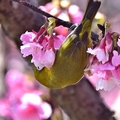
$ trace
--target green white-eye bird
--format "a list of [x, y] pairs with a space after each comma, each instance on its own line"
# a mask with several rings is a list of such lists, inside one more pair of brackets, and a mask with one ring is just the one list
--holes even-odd
[[92, 47], [92, 41], [90, 37], [91, 35], [91, 28], [93, 20], [102, 2], [98, 1], [89, 0], [82, 22], [66, 37], [65, 42], [61, 45], [60, 49], [56, 52], [56, 56], [55, 61], [53, 65], [50, 69], [47, 69], [45, 66], [42, 70], [38, 70], [36, 67], [34, 71], [35, 77], [40, 83], [48, 87], [49, 88], [63, 88], [67, 86], [72, 85], [76, 83], [82, 78], [84, 74], [84, 70], [88, 62], [88, 56], [87, 52], [86, 52], [89, 47]]

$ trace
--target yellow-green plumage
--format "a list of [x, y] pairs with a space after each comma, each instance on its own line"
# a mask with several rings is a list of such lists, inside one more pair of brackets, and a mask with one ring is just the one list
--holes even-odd
[[56, 58], [54, 64], [50, 69], [44, 68], [41, 70], [40, 71], [35, 68], [34, 73], [37, 80], [42, 84], [50, 88], [61, 88], [65, 87], [69, 85], [72, 85], [79, 81], [83, 76], [84, 74], [84, 70], [87, 64], [88, 60], [88, 55], [86, 52], [88, 47], [92, 47], [92, 41], [90, 38], [91, 32], [91, 28], [92, 22], [99, 8], [101, 3], [98, 1], [89, 0], [88, 3], [86, 11], [82, 21], [81, 24], [76, 27], [67, 37], [65, 41], [60, 48], [56, 53]]

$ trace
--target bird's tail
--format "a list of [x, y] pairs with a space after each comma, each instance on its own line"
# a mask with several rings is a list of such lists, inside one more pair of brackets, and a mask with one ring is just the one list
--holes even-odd
[[101, 4], [101, 2], [99, 1], [88, 0], [88, 2], [85, 13], [83, 19], [83, 21], [87, 19], [91, 20], [89, 21], [93, 21], [93, 20]]
[[83, 33], [87, 32], [86, 31], [90, 33], [91, 32], [90, 28], [91, 29], [92, 22], [101, 4], [101, 2], [99, 1], [88, 0], [88, 2], [84, 16], [82, 21], [80, 25], [79, 23], [79, 26], [76, 28], [75, 33], [81, 35], [79, 36], [83, 36]]
[[79, 34], [79, 36], [80, 40], [81, 40], [89, 47], [93, 46], [92, 45], [92, 41], [89, 40], [91, 39], [87, 39], [85, 38], [90, 38], [91, 34], [91, 28], [92, 22], [101, 4], [101, 2], [99, 1], [88, 0], [88, 2], [84, 16], [82, 21], [80, 25], [79, 23], [79, 26], [76, 28], [75, 33], [78, 34]]

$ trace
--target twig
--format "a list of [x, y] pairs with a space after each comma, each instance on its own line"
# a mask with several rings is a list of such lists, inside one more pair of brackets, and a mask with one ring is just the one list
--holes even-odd
[[[10, 1], [14, 1], [19, 3], [31, 9], [36, 12], [41, 14], [47, 17], [48, 19], [48, 17], [52, 17], [55, 18], [57, 22], [56, 21], [56, 26], [63, 25], [65, 27], [69, 28], [73, 25], [75, 25], [73, 23], [66, 21], [65, 21], [54, 16], [46, 12], [45, 12], [39, 8], [25, 1], [21, 0], [12, 0]], [[98, 39], [98, 35], [96, 33], [92, 32], [91, 33], [91, 38], [95, 43], [99, 41]]]
[[52, 17], [56, 19], [56, 21], [57, 19], [56, 26], [63, 25], [65, 27], [71, 28], [70, 27], [74, 24], [67, 21], [64, 21], [48, 13], [43, 11], [39, 8], [33, 5], [32, 5], [25, 1], [19, 0], [11, 0], [17, 2], [27, 7], [28, 7], [34, 11], [43, 15], [47, 17], [48, 19], [48, 17]]

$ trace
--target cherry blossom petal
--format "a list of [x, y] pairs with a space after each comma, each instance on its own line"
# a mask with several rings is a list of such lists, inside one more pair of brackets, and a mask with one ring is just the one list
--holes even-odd
[[40, 105], [42, 101], [38, 95], [29, 93], [28, 94], [24, 94], [21, 99], [22, 104], [33, 104], [37, 106], [39, 106]]
[[102, 90], [102, 89], [109, 92], [113, 89], [116, 85], [113, 79], [115, 79], [111, 77], [109, 80], [105, 80], [101, 78], [97, 81], [96, 86], [96, 90]]
[[68, 28], [65, 27], [61, 25], [56, 27], [55, 28], [56, 33], [60, 35], [67, 36], [68, 34]]
[[50, 50], [46, 50], [43, 56], [42, 55], [41, 63], [43, 63], [45, 67], [47, 67], [49, 70], [50, 68], [54, 63], [55, 59], [55, 54], [51, 48]]
[[33, 59], [32, 58], [31, 63], [35, 63], [34, 64], [38, 70], [41, 70], [44, 66], [44, 64], [37, 60]]
[[[52, 112], [51, 106], [49, 105], [48, 104], [48, 103], [42, 101], [42, 100], [37, 94], [31, 93], [26, 93], [28, 94], [24, 94], [21, 99], [21, 102], [18, 103], [12, 108], [13, 112], [13, 119], [18, 120], [43, 120], [41, 119], [46, 118], [50, 117], [50, 116]], [[46, 108], [42, 107], [45, 105], [43, 104], [46, 104]], [[47, 110], [47, 114], [46, 112]]]
[[108, 62], [104, 64], [100, 64], [99, 67], [100, 70], [114, 70], [116, 68], [112, 65], [110, 64], [112, 63]]
[[22, 42], [22, 44], [27, 44], [25, 43], [33, 42], [33, 38], [34, 39], [36, 35], [32, 32], [29, 32], [27, 31], [23, 34], [22, 34], [20, 38]]
[[87, 53], [89, 53], [93, 55], [96, 55], [96, 51], [94, 49], [88, 48]]
[[108, 61], [108, 54], [105, 54], [105, 53], [104, 49], [98, 48], [93, 49], [89, 48], [88, 47], [87, 53], [89, 53], [97, 57], [98, 61], [104, 63]]
[[119, 64], [120, 66], [120, 55], [117, 54], [119, 53], [115, 50], [113, 51], [112, 64], [117, 67]]
[[111, 71], [107, 70], [101, 71], [101, 69], [98, 73], [98, 77], [101, 78], [106, 79], [104, 80], [108, 80], [112, 75]]
[[114, 77], [120, 82], [120, 66], [115, 69], [116, 70], [111, 71]]
[[45, 102], [43, 102], [41, 106], [43, 111], [43, 112], [44, 113], [39, 115], [44, 119], [47, 119], [51, 116], [52, 112], [51, 106], [47, 103]]
[[54, 45], [55, 49], [59, 49], [65, 39], [65, 37], [61, 35], [57, 35], [59, 36], [54, 37]]
[[43, 50], [42, 52], [42, 48], [44, 48], [40, 45], [36, 43], [32, 44], [31, 45], [31, 53], [34, 60], [39, 61], [41, 60]]
[[77, 5], [70, 5], [70, 7], [68, 9], [68, 13], [72, 22], [75, 23], [80, 23], [82, 21], [83, 15], [83, 11], [82, 13]]
[[98, 49], [100, 48], [96, 49], [96, 56], [99, 62], [100, 62], [104, 63], [108, 61], [108, 56], [106, 55], [104, 50], [102, 49]]
[[23, 57], [30, 56], [28, 55], [32, 54], [32, 50], [30, 46], [30, 44], [26, 44], [20, 47], [21, 51], [21, 52], [23, 55]]
[[0, 116], [4, 116], [2, 117], [8, 116], [12, 116], [9, 114], [11, 114], [9, 110], [10, 105], [8, 100], [5, 99], [1, 99], [0, 102]]

